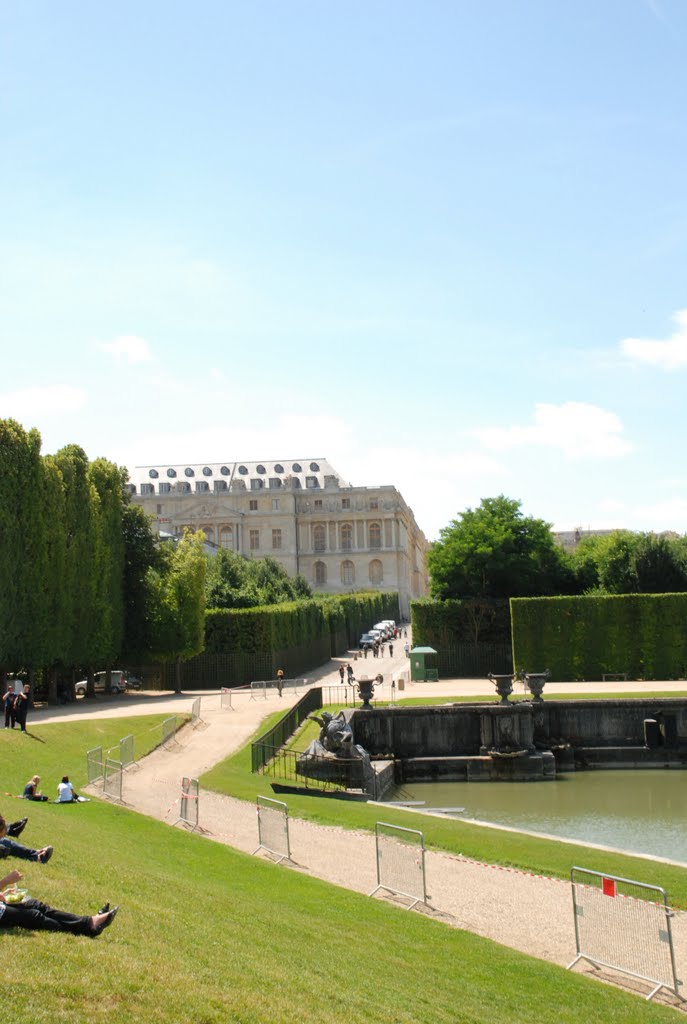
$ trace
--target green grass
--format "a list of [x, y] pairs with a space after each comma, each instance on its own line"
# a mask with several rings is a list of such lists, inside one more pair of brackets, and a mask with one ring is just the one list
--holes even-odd
[[[292, 793], [278, 797], [287, 801], [290, 816], [306, 819], [322, 825], [372, 831], [380, 818], [390, 823], [422, 830], [428, 847], [464, 856], [482, 862], [498, 864], [553, 877], [568, 878], [573, 865], [638, 880], [666, 888], [673, 907], [687, 909], [687, 869], [659, 863], [639, 856], [617, 854], [587, 847], [583, 844], [572, 844], [484, 827], [460, 820], [413, 814], [390, 807], [369, 806], [363, 802], [338, 799], [312, 790], [310, 794]], [[258, 795], [273, 796], [271, 784], [296, 785], [293, 781], [274, 779], [270, 776], [251, 774], [250, 743], [207, 772], [200, 780], [202, 787], [253, 802]], [[289, 743], [301, 751], [319, 731], [317, 724], [308, 721]], [[279, 719], [281, 713], [275, 713], [264, 722], [253, 738], [263, 733]]]
[[[47, 867], [27, 866], [26, 882], [32, 894], [62, 908], [93, 912], [105, 898], [122, 905], [116, 923], [97, 941], [43, 933], [5, 932], [3, 938], [16, 983], [6, 997], [12, 1024], [92, 1024], [116, 1020], [118, 1024], [221, 1024], [320, 1024], [335, 1015], [350, 1024], [513, 1024], [602, 1024], [677, 1021], [674, 1010], [659, 1006], [423, 917], [268, 863], [113, 805], [97, 801], [78, 806], [31, 805], [26, 841], [55, 843], [55, 856]], [[14, 793], [35, 770], [47, 781], [67, 771], [77, 781], [86, 748], [98, 740], [111, 746], [128, 731], [140, 733], [144, 719], [36, 726], [34, 741], [13, 732], [0, 738], [5, 786]]]

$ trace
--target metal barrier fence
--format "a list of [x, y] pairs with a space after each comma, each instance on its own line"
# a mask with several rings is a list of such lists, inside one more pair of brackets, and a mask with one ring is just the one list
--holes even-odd
[[179, 816], [176, 823], [181, 822], [190, 826], [192, 831], [198, 827], [199, 813], [199, 782], [197, 778], [182, 777]]
[[123, 768], [136, 763], [134, 752], [134, 735], [129, 735], [119, 740], [119, 759]]
[[[254, 681], [250, 683], [251, 695], [251, 699], [257, 699], [258, 696], [266, 700], [268, 691], [279, 690], [279, 681], [275, 679], [269, 680]], [[282, 690], [290, 689], [298, 694], [299, 689], [304, 690], [309, 684], [308, 679], [300, 678], [288, 679], [284, 678], [282, 681]]]
[[115, 800], [122, 801], [122, 789], [123, 767], [120, 761], [106, 758], [104, 768], [104, 775], [103, 790], [104, 794]]
[[254, 853], [262, 849], [278, 858], [277, 864], [286, 859], [290, 860], [290, 846], [288, 808], [285, 803], [261, 796], [257, 796], [258, 838], [260, 843]]
[[[339, 685], [324, 686], [320, 688], [322, 693], [322, 706], [337, 706], [353, 707], [362, 705], [362, 700], [358, 693], [357, 684], [347, 684]], [[370, 701], [372, 706], [377, 706], [380, 701], [380, 697], [379, 684], [375, 682], [375, 692], [378, 696]], [[384, 701], [390, 698], [382, 697]]]
[[409, 910], [421, 902], [427, 904], [424, 837], [422, 832], [401, 827], [378, 821], [375, 826], [377, 885], [370, 896], [383, 889], [395, 895], [405, 896], [411, 900]]
[[161, 743], [163, 747], [168, 745], [171, 742], [176, 742], [177, 720], [177, 716], [173, 716], [162, 721], [161, 732], [162, 736]]
[[583, 959], [596, 967], [607, 967], [635, 977], [654, 986], [647, 999], [651, 999], [662, 988], [669, 989], [680, 999], [671, 926], [673, 912], [669, 909], [666, 891], [662, 888], [573, 866], [571, 876], [576, 944], [576, 957], [568, 966], [568, 970]]
[[202, 721], [201, 716], [201, 697], [197, 697], [192, 703], [191, 712], [191, 723], [194, 728], [197, 724]]
[[274, 727], [265, 733], [251, 744], [251, 771], [255, 773], [260, 772], [264, 765], [274, 757], [274, 751], [282, 746], [309, 714], [322, 706], [321, 688], [315, 687], [305, 693], [301, 699], [281, 717]]
[[87, 771], [88, 785], [103, 777], [104, 772], [103, 757], [103, 752], [102, 745], [87, 751]]
[[234, 710], [232, 703], [232, 689], [223, 687], [220, 691], [220, 702], [221, 710]]
[[365, 767], [362, 759], [325, 758], [295, 750], [281, 747], [269, 747], [262, 742], [260, 755], [265, 757], [265, 763], [257, 770], [260, 774], [288, 781], [298, 782], [303, 787], [323, 790], [334, 789], [358, 789], [365, 792]]

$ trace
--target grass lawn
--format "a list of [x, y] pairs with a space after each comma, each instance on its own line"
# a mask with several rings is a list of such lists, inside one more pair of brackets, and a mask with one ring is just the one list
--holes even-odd
[[[570, 868], [576, 865], [665, 887], [673, 907], [687, 909], [687, 869], [662, 864], [637, 856], [616, 854], [586, 847], [582, 844], [570, 844], [487, 828], [460, 820], [417, 815], [389, 807], [368, 806], [365, 802], [344, 800], [321, 794], [312, 789], [311, 794], [289, 793], [285, 795], [273, 794], [271, 787], [272, 782], [294, 785], [288, 781], [251, 773], [250, 742], [245, 747], [210, 770], [200, 779], [203, 787], [253, 802], [258, 795], [275, 796], [287, 802], [290, 815], [323, 824], [373, 831], [376, 821], [382, 819], [390, 823], [422, 830], [428, 847], [463, 855], [475, 860], [507, 866], [555, 877], [569, 878]], [[306, 722], [288, 744], [301, 751], [320, 731], [316, 723]], [[279, 719], [280, 712], [268, 717], [254, 736], [260, 735]]]
[[[93, 912], [105, 898], [122, 905], [117, 921], [96, 941], [55, 934], [0, 931], [15, 983], [6, 991], [7, 1013], [13, 1024], [95, 1024], [104, 1020], [125, 1024], [227, 1024], [320, 1024], [335, 1014], [350, 1024], [569, 1024], [638, 1024], [679, 1020], [675, 1012], [433, 921], [266, 862], [111, 804], [95, 800], [83, 805], [16, 804], [17, 809], [30, 811], [26, 842], [54, 842], [56, 854], [47, 866], [27, 865], [25, 882], [33, 895], [62, 908]], [[46, 725], [32, 729], [33, 739], [12, 731], [0, 737], [4, 788], [15, 793], [35, 771], [49, 784], [66, 772], [80, 785], [85, 771], [84, 751], [98, 742], [113, 747], [121, 735], [143, 733], [145, 719]]]

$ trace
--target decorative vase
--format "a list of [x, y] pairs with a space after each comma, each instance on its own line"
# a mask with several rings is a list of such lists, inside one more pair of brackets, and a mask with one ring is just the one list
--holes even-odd
[[550, 677], [550, 670], [546, 669], [544, 673], [529, 673], [525, 674], [524, 679], [525, 684], [532, 695], [532, 701], [536, 703], [543, 702], [542, 692], [546, 683]]
[[501, 698], [500, 704], [510, 704], [508, 697], [513, 691], [513, 678], [512, 674], [496, 674], [488, 673], [488, 677], [495, 686], [498, 694]]

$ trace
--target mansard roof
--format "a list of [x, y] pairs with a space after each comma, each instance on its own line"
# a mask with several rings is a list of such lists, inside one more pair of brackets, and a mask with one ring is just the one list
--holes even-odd
[[350, 487], [349, 483], [343, 480], [326, 458], [308, 458], [276, 460], [192, 463], [158, 463], [154, 465], [135, 467], [130, 473], [130, 481], [139, 491], [142, 484], [162, 481], [225, 480], [228, 487], [243, 481], [247, 489], [251, 488], [251, 480], [262, 480], [265, 487], [270, 478], [282, 480], [297, 479], [303, 489], [315, 487], [324, 488], [327, 478], [332, 478], [340, 488]]

